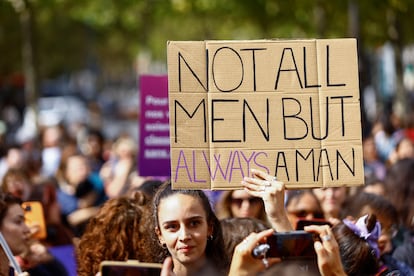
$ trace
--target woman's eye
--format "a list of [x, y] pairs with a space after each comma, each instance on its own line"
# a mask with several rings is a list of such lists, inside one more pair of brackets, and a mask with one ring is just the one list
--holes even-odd
[[163, 227], [167, 230], [171, 230], [170, 231], [178, 229], [178, 226], [175, 224], [168, 224]]
[[193, 220], [195, 221], [191, 221], [190, 224], [192, 227], [195, 227], [201, 224], [201, 221], [197, 220]]

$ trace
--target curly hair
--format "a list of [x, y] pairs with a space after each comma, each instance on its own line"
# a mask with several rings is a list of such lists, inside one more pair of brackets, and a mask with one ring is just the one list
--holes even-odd
[[10, 206], [15, 205], [15, 204], [20, 205], [22, 204], [22, 200], [19, 198], [7, 192], [2, 193], [1, 191], [0, 194], [0, 226], [2, 226], [4, 218], [5, 218]]
[[134, 198], [126, 196], [111, 199], [104, 203], [96, 216], [90, 220], [83, 235], [81, 237], [76, 251], [77, 255], [78, 271], [78, 276], [87, 275], [95, 275], [99, 270], [100, 263], [104, 260], [126, 261], [129, 259], [135, 259], [144, 262], [156, 262], [157, 258], [153, 256], [159, 255], [158, 249], [161, 250], [161, 246], [157, 247], [151, 244], [154, 238], [153, 231], [150, 208], [148, 201], [141, 192], [137, 192]]
[[183, 189], [179, 190], [173, 190], [170, 182], [165, 182], [158, 190], [155, 195], [153, 201], [153, 207], [154, 225], [159, 228], [158, 212], [159, 206], [162, 200], [173, 195], [177, 194], [181, 194], [188, 195], [195, 198], [199, 200], [206, 214], [207, 219], [207, 223], [212, 226], [213, 231], [212, 236], [212, 240], [208, 240], [207, 245], [205, 250], [205, 254], [210, 263], [214, 265], [218, 270], [222, 272], [227, 270], [229, 265], [229, 261], [228, 256], [224, 248], [224, 240], [220, 222], [212, 209], [208, 198], [204, 192], [200, 190], [187, 190]]

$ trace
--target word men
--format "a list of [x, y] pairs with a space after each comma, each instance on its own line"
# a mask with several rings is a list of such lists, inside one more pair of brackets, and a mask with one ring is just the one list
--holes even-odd
[[215, 41], [183, 42], [168, 42], [168, 73], [171, 157], [171, 177], [174, 188], [227, 189], [240, 188], [240, 182], [244, 176], [248, 176], [251, 168], [263, 169], [285, 182], [288, 188], [322, 187], [363, 184], [363, 172], [356, 39], [336, 39], [316, 40], [305, 40]]

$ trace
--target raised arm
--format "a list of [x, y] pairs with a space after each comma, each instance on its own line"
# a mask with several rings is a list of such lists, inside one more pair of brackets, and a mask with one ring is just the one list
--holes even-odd
[[285, 192], [285, 187], [283, 182], [277, 181], [275, 177], [263, 171], [255, 169], [251, 169], [252, 177], [244, 177], [241, 183], [249, 194], [260, 198], [264, 201], [265, 209], [269, 223], [271, 224], [272, 228], [279, 232], [285, 232], [294, 230], [289, 220], [284, 206]]

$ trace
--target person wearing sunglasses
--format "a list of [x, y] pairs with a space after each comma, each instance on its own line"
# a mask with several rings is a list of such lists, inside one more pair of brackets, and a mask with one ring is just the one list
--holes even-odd
[[287, 191], [286, 196], [286, 201], [285, 206], [286, 210], [289, 220], [293, 227], [297, 229], [297, 222], [300, 220], [309, 220], [307, 221], [316, 220], [324, 220], [324, 214], [320, 205], [319, 201], [310, 189], [305, 189], [301, 190], [291, 190]]
[[267, 224], [267, 220], [263, 202], [262, 198], [253, 196], [243, 190], [231, 190], [229, 191], [224, 191], [221, 195], [215, 207], [215, 211], [219, 219], [232, 218], [254, 218], [258, 219]]

